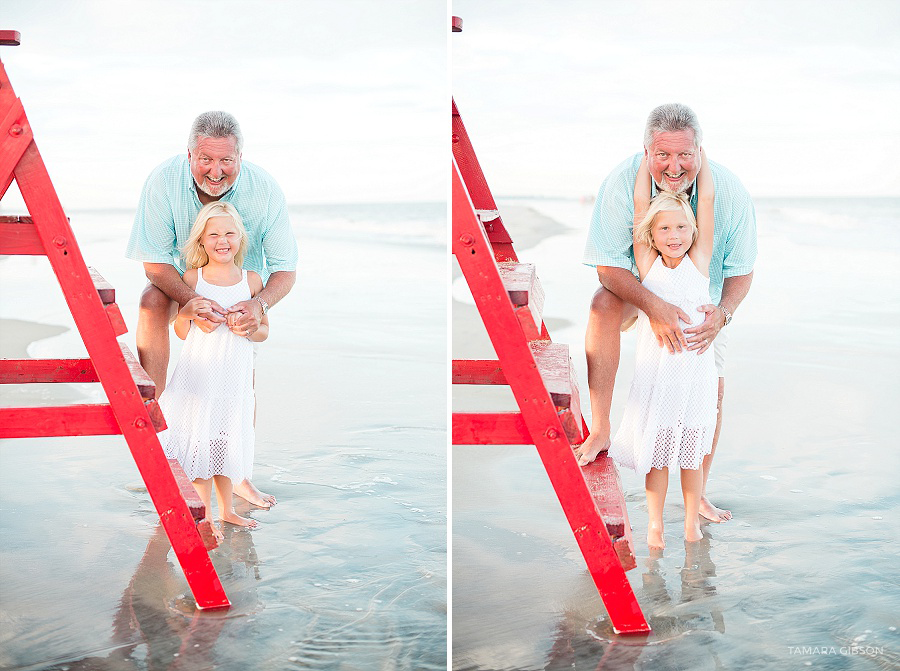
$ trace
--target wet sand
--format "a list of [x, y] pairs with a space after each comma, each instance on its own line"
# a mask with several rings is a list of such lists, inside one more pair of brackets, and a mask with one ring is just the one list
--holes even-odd
[[[723, 431], [710, 485], [712, 501], [732, 509], [735, 519], [723, 525], [704, 524], [704, 541], [685, 545], [681, 530], [683, 508], [677, 474], [671, 477], [665, 516], [667, 549], [652, 556], [646, 545], [647, 514], [642, 479], [622, 471], [639, 566], [627, 574], [654, 631], [646, 640], [615, 636], [534, 447], [453, 447], [453, 669], [802, 669], [891, 669], [900, 667], [898, 564], [900, 497], [895, 475], [900, 464], [892, 418], [900, 392], [900, 358], [895, 345], [900, 328], [900, 302], [894, 289], [900, 280], [900, 255], [879, 245], [881, 235], [863, 228], [879, 217], [897, 224], [896, 201], [872, 214], [852, 203], [840, 220], [831, 204], [812, 203], [801, 206], [763, 201], [756, 203], [760, 228], [760, 255], [752, 292], [735, 317], [730, 340]], [[556, 341], [568, 343], [581, 383], [583, 411], [589, 412], [581, 344], [594, 277], [580, 262], [585, 230], [542, 236], [536, 245], [526, 212], [520, 209], [505, 216], [521, 260], [536, 263], [547, 294], [545, 311], [551, 318], [570, 317], [570, 324], [549, 331]], [[618, 424], [633, 368], [634, 343], [625, 336], [612, 413], [613, 426]], [[471, 309], [453, 307], [454, 357], [470, 345], [458, 336], [483, 328]], [[475, 410], [481, 400], [454, 388], [454, 404]], [[829, 230], [832, 242], [809, 238], [805, 220]], [[586, 228], [591, 208], [578, 213]]]
[[[444, 250], [438, 245], [384, 244], [295, 224], [301, 244], [301, 265], [295, 291], [271, 311], [271, 337], [260, 346], [257, 362], [258, 419], [254, 483], [277, 497], [279, 504], [267, 512], [238, 502], [237, 510], [260, 521], [259, 529], [251, 531], [225, 525], [225, 542], [211, 556], [233, 606], [228, 612], [198, 613], [122, 437], [3, 440], [0, 465], [0, 667], [14, 669], [438, 669], [446, 667], [446, 432]], [[31, 271], [17, 259], [2, 260], [4, 355], [59, 332], [58, 307], [22, 306], [6, 300]], [[122, 238], [113, 228], [108, 235], [98, 226], [79, 236], [86, 257], [115, 285], [132, 344], [140, 279], [138, 264], [121, 258]], [[96, 385], [42, 385], [57, 403], [96, 400]], [[28, 346], [32, 357], [72, 349], [72, 331]], [[18, 387], [4, 389], [3, 404], [12, 405], [29, 393]], [[372, 273], [383, 264], [391, 273]]]

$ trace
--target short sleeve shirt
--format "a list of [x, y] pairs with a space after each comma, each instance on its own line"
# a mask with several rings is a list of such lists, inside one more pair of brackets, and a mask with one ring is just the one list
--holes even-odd
[[[753, 269], [757, 252], [756, 221], [754, 207], [747, 191], [732, 172], [710, 160], [710, 167], [715, 187], [715, 202], [714, 209], [715, 227], [712, 257], [710, 263], [710, 297], [715, 304], [720, 301], [724, 278], [749, 274]], [[583, 262], [590, 266], [609, 266], [627, 269], [638, 276], [633, 254], [632, 225], [634, 213], [633, 195], [635, 181], [642, 157], [639, 153], [623, 162], [612, 171], [601, 186], [594, 207]], [[696, 188], [691, 197], [691, 205], [696, 215]]]
[[[126, 257], [143, 262], [172, 264], [183, 274], [186, 266], [181, 250], [188, 238], [195, 219], [202, 206], [194, 186], [187, 155], [179, 155], [164, 162], [152, 171], [143, 188], [126, 252]], [[240, 214], [248, 234], [248, 243], [243, 268], [257, 272], [266, 283], [271, 272], [296, 270], [298, 256], [297, 245], [291, 227], [283, 193], [273, 178], [261, 168], [247, 161], [242, 161], [239, 175], [233, 186], [219, 201], [231, 203]]]

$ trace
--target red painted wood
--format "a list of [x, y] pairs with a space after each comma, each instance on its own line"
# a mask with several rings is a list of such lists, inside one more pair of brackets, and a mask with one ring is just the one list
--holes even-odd
[[19, 31], [9, 30], [0, 30], [0, 45], [5, 46], [19, 46], [21, 36]]
[[[79, 418], [71, 417], [76, 426], [65, 425], [60, 419], [70, 417], [72, 406], [67, 410], [57, 409], [56, 426], [68, 433], [112, 429], [109, 422], [110, 415], [127, 442], [193, 593], [199, 608], [224, 608], [230, 605], [156, 435], [158, 428], [164, 424], [155, 401], [143, 401], [117, 341], [114, 327], [104, 308], [36, 146], [30, 138], [24, 151], [19, 152], [18, 142], [24, 132], [0, 133], [0, 158], [18, 152], [21, 157], [15, 162], [12, 172], [34, 223], [34, 227], [60, 284], [71, 313], [109, 401], [109, 407], [84, 408]], [[4, 409], [0, 414], [0, 431], [14, 431], [23, 414], [36, 411], [35, 421], [48, 421], [46, 409]], [[16, 109], [16, 102], [4, 70], [0, 74], [0, 119], [7, 119]], [[0, 183], [10, 183], [0, 169]], [[49, 435], [32, 430], [29, 435]], [[28, 128], [26, 119], [22, 126]]]
[[463, 28], [463, 20], [459, 17], [453, 16], [451, 22], [452, 32], [461, 32]]
[[108, 404], [83, 404], [79, 405], [48, 407], [24, 407], [0, 408], [0, 438], [48, 437], [102, 435], [116, 435], [120, 433], [114, 412]]
[[112, 303], [104, 305], [104, 311], [116, 337], [125, 334], [128, 330], [117, 303]]
[[481, 412], [477, 413], [452, 413], [452, 445], [528, 445], [532, 443], [530, 433], [520, 412]]
[[0, 221], [0, 255], [44, 255], [45, 251], [31, 222], [6, 222]]
[[[621, 633], [646, 633], [650, 628], [641, 611], [605, 524], [598, 511], [572, 450], [571, 442], [543, 381], [518, 316], [501, 279], [490, 244], [480, 223], [459, 169], [454, 161], [452, 176], [453, 249], [517, 402], [531, 443], [535, 445], [588, 566], [589, 571], [606, 605], [615, 630]], [[485, 441], [487, 431], [473, 426], [478, 421], [494, 421], [494, 431], [501, 429], [513, 433], [492, 412], [487, 418], [454, 416], [454, 435], [470, 430], [474, 440]], [[579, 429], [583, 422], [575, 422], [571, 422]]]
[[[452, 445], [533, 445], [533, 440], [520, 412], [478, 412], [476, 413], [452, 413]], [[556, 411], [556, 413], [565, 434], [570, 443], [580, 442], [582, 435], [572, 412], [566, 409]]]
[[99, 381], [90, 359], [0, 359], [0, 384], [49, 383], [63, 382], [68, 383], [90, 383]]
[[[92, 383], [100, 381], [91, 359], [0, 359], [0, 384], [51, 383]], [[118, 344], [143, 400], [155, 398], [155, 384], [123, 342]]]
[[[3, 150], [0, 154], [0, 183], [5, 184], [4, 193], [9, 184], [15, 167], [33, 139], [31, 128], [26, 119], [24, 109], [20, 101], [10, 94], [1, 98], [6, 104], [0, 111], [0, 137], [2, 141]], [[6, 79], [2, 64], [0, 64], [0, 90], [7, 90], [2, 80]], [[11, 88], [6, 92], [11, 94]]]
[[168, 463], [176, 482], [190, 512], [206, 549], [211, 550], [219, 546], [213, 530], [211, 520], [206, 517], [206, 509], [199, 495], [178, 461], [174, 459], [168, 459]]
[[608, 454], [602, 453], [596, 460], [582, 469], [588, 488], [614, 542], [616, 551], [625, 570], [637, 567], [633, 549], [633, 539], [620, 479], [617, 469]]
[[452, 360], [452, 384], [485, 385], [504, 385], [508, 383], [498, 360]]
[[[454, 100], [452, 100], [452, 148], [454, 158], [463, 178], [475, 210], [494, 212], [498, 212], [497, 206], [491, 193]], [[490, 227], [488, 235], [492, 245], [502, 245], [504, 260], [517, 261], [511, 238], [498, 214], [497, 218], [484, 223]]]
[[102, 276], [95, 268], [88, 266], [88, 271], [94, 286], [104, 304], [108, 304], [115, 303], [116, 300], [114, 287], [108, 282]]

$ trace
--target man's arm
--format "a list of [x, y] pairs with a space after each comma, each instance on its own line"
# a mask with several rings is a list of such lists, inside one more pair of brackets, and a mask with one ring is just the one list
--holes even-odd
[[733, 315], [748, 293], [752, 282], [753, 274], [752, 270], [749, 274], [730, 277], [724, 279], [723, 284], [722, 296], [719, 305], [724, 307]]
[[678, 321], [690, 322], [689, 318], [680, 308], [667, 302], [644, 287], [630, 271], [622, 268], [605, 266], [597, 266], [598, 276], [603, 286], [621, 299], [636, 306], [647, 314], [652, 329], [660, 345], [668, 348], [670, 352], [679, 351], [688, 345]]
[[[278, 271], [272, 273], [267, 284], [262, 289], [257, 296], [266, 302], [270, 308], [276, 304], [290, 292], [294, 285], [296, 280], [296, 271]], [[259, 302], [254, 300], [257, 304]]]
[[166, 263], [154, 263], [144, 262], [144, 267], [146, 276], [150, 282], [173, 300], [177, 302], [179, 306], [183, 306], [198, 294], [185, 283], [178, 271], [173, 265]]

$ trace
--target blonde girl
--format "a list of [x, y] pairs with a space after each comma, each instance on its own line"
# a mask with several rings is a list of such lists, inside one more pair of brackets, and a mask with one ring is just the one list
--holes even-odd
[[226, 310], [235, 304], [252, 298], [264, 287], [259, 274], [240, 268], [247, 245], [247, 235], [240, 215], [231, 204], [218, 201], [204, 206], [198, 214], [189, 237], [182, 251], [188, 266], [182, 279], [199, 295], [186, 303], [177, 314], [174, 324], [175, 334], [185, 341], [177, 366], [160, 399], [160, 403], [169, 428], [161, 437], [168, 457], [177, 459], [197, 489], [210, 518], [212, 489], [215, 485], [221, 521], [241, 526], [255, 528], [257, 521], [236, 514], [232, 503], [233, 484], [251, 477], [254, 453], [254, 433], [253, 342], [261, 342], [268, 337], [269, 319], [264, 315], [257, 331], [248, 337], [238, 335], [235, 328], [240, 313], [229, 313], [223, 325], [203, 320], [204, 329], [192, 321], [219, 305]]

